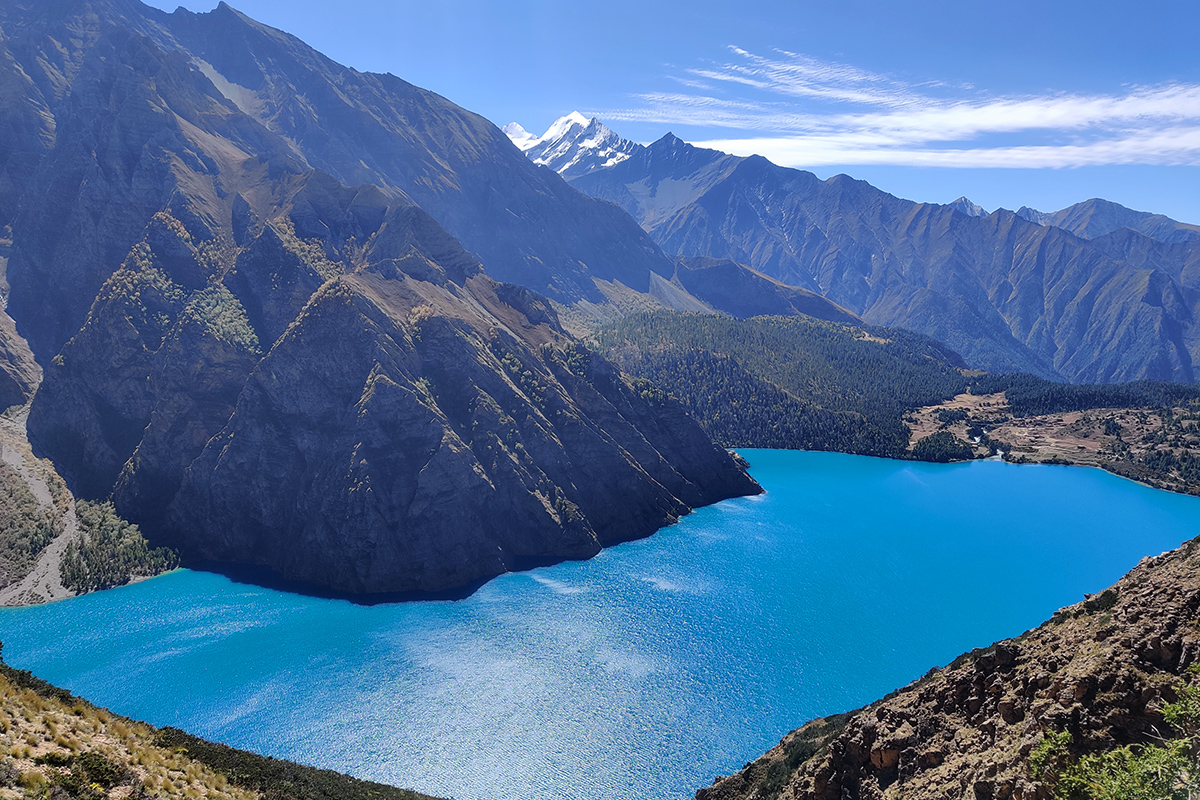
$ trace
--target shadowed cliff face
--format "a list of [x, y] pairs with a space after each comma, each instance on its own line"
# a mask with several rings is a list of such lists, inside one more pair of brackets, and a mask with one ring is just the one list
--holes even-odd
[[619, 164], [573, 179], [574, 187], [627, 209], [668, 253], [733, 259], [788, 284], [812, 290], [874, 324], [908, 328], [941, 340], [977, 367], [999, 372], [1022, 371], [1079, 382], [1115, 382], [1145, 378], [1193, 382], [1200, 341], [1196, 263], [1200, 256], [1200, 238], [1175, 227], [1165, 243], [1133, 230], [1112, 231], [1121, 222], [1152, 232], [1162, 227], [1148, 215], [1107, 213], [1104, 203], [1090, 202], [1063, 211], [1060, 222], [1042, 226], [1003, 209], [986, 216], [969, 216], [952, 207], [906, 201], [843, 175], [822, 182], [811, 173], [779, 167], [760, 157], [741, 158], [693, 147], [669, 135]]
[[696, 506], [759, 489], [674, 403], [648, 384], [633, 382], [564, 333], [547, 301], [526, 289], [493, 281], [452, 237], [415, 206], [382, 207], [368, 190], [350, 190], [316, 174], [295, 191], [286, 213], [243, 234], [245, 245], [223, 253], [225, 272], [199, 281], [212, 257], [185, 225], [165, 211], [157, 215], [120, 270], [106, 282], [83, 327], [50, 367], [30, 415], [31, 436], [89, 495], [107, 495], [154, 538], [194, 559], [265, 567], [283, 577], [354, 594], [449, 590], [533, 561], [590, 557], [605, 545], [649, 534]]
[[[593, 276], [648, 291], [653, 271], [669, 277], [674, 266], [624, 212], [576, 192], [550, 171], [531, 165], [491, 123], [394, 77], [358, 74], [223, 5], [209, 15], [165, 14], [131, 0], [0, 1], [0, 131], [0, 207], [13, 318], [46, 371], [28, 420], [31, 440], [87, 498], [108, 497], [156, 541], [174, 544], [189, 558], [263, 566], [285, 577], [352, 593], [453, 589], [530, 561], [588, 557], [606, 544], [648, 534], [694, 506], [760, 489], [682, 411], [650, 386], [632, 382], [564, 333], [549, 302], [527, 288], [496, 282], [480, 265], [568, 301], [596, 294]], [[18, 400], [28, 395], [29, 357], [13, 347], [7, 360]]]

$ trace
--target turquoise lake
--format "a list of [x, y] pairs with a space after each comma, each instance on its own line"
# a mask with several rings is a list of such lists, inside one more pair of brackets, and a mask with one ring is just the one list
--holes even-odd
[[1139, 561], [1200, 534], [1200, 499], [1160, 492], [1092, 469], [983, 463], [930, 465], [832, 454], [743, 450], [768, 494], [707, 507], [650, 538], [608, 549], [592, 560], [501, 576], [464, 600], [363, 606], [260, 588], [208, 573], [179, 571], [154, 580], [46, 606], [0, 612], [5, 660], [118, 712], [245, 748], [461, 800], [577, 799], [680, 800], [772, 747], [782, 735], [812, 717], [860, 706], [971, 649], [1034, 627], [1056, 610], [1110, 584]]

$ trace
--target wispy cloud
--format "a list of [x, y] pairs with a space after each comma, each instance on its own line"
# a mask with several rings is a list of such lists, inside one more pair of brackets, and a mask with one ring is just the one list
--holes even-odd
[[686, 91], [637, 95], [631, 107], [596, 112], [603, 120], [632, 121], [737, 131], [736, 135], [696, 143], [739, 154], [758, 153], [782, 164], [798, 166], [885, 164], [962, 167], [1069, 167], [1102, 164], [1200, 164], [1200, 84], [1173, 84], [1129, 87], [1112, 94], [1045, 93], [1040, 95], [992, 96], [966, 85], [954, 86], [936, 82], [912, 84], [845, 65], [821, 61], [781, 50], [768, 57], [731, 46], [731, 61], [686, 70], [685, 76], [672, 76]]

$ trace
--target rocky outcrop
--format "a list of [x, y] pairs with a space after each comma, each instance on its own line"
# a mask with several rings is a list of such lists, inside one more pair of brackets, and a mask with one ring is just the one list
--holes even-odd
[[698, 505], [760, 489], [672, 400], [651, 386], [630, 380], [564, 332], [549, 301], [524, 288], [496, 282], [428, 215], [413, 206], [381, 207], [367, 190], [349, 190], [316, 173], [294, 189], [286, 212], [268, 221], [222, 266], [179, 219], [159, 213], [122, 268], [107, 281], [82, 328], [51, 366], [30, 416], [31, 435], [86, 495], [112, 496], [121, 512], [190, 560], [261, 566], [285, 578], [353, 594], [451, 590], [529, 563], [592, 556], [605, 545], [649, 534]]
[[0, 409], [6, 409], [15, 405], [25, 405], [41, 382], [42, 372], [24, 338], [20, 336], [12, 319], [5, 311], [0, 310]]
[[1152, 742], [1169, 733], [1160, 710], [1163, 703], [1176, 700], [1173, 687], [1200, 654], [1200, 542], [1193, 541], [1170, 553], [1146, 559], [1110, 589], [1055, 614], [1048, 622], [1024, 635], [963, 656], [888, 697], [854, 713], [812, 722], [789, 735], [775, 748], [737, 773], [697, 792], [697, 800], [767, 799], [822, 800], [889, 798], [976, 798], [980, 800], [1048, 800], [1054, 793], [1034, 776], [1029, 755], [1048, 733], [1069, 732], [1073, 756], [1105, 752], [1126, 744]]

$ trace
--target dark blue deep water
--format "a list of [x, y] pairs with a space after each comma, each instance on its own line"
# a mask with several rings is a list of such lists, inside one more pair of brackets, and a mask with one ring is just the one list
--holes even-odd
[[808, 718], [860, 706], [968, 650], [1034, 627], [1059, 607], [1102, 589], [1138, 562], [1200, 533], [1200, 500], [1156, 491], [1096, 470], [980, 462], [945, 467], [814, 452], [745, 451], [767, 494], [708, 507], [648, 539], [611, 548], [594, 559], [499, 577], [465, 600], [362, 606], [248, 586], [211, 574], [181, 571], [144, 583], [47, 606], [0, 612], [5, 659], [118, 712], [249, 749], [462, 800], [534, 798], [680, 799], [752, 759]]

